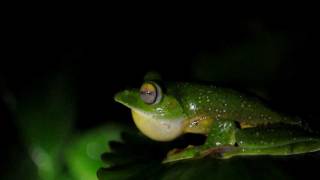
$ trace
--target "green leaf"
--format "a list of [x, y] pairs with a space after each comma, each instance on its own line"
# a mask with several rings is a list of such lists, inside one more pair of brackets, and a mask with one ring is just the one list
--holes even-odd
[[189, 180], [202, 178], [200, 180], [213, 179], [294, 179], [302, 177], [306, 174], [315, 174], [318, 173], [311, 168], [304, 172], [295, 171], [291, 171], [292, 167], [299, 169], [306, 169], [305, 166], [309, 165], [309, 161], [317, 162], [320, 157], [315, 154], [310, 154], [297, 156], [283, 157], [259, 156], [251, 156], [237, 157], [229, 159], [216, 159], [211, 157], [207, 157], [200, 159], [187, 160], [163, 164], [161, 160], [165, 157], [166, 151], [178, 142], [170, 143], [161, 143], [153, 142], [145, 138], [138, 134], [123, 134], [123, 143], [111, 143], [110, 146], [113, 151], [102, 156], [102, 159], [113, 166], [105, 168], [100, 168], [97, 173], [100, 180], [116, 180], [133, 179], [172, 180], [176, 179]]

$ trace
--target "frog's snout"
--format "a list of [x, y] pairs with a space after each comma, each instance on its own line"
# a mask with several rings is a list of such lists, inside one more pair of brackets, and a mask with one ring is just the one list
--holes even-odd
[[129, 93], [129, 91], [128, 90], [124, 90], [124, 91], [119, 92], [114, 95], [114, 99], [116, 102], [123, 103], [125, 102], [126, 97], [128, 97]]
[[139, 93], [134, 90], [125, 90], [120, 92], [119, 92], [114, 95], [114, 99], [115, 101], [120, 103], [130, 108], [132, 108], [137, 101], [138, 101], [138, 97]]

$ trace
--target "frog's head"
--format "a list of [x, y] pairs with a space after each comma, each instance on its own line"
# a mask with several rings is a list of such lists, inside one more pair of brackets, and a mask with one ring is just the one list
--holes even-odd
[[145, 81], [139, 89], [135, 89], [125, 90], [116, 94], [115, 96], [115, 100], [131, 109], [133, 119], [136, 125], [141, 132], [150, 138], [154, 140], [163, 141], [168, 141], [172, 140], [176, 138], [182, 134], [184, 129], [184, 125], [183, 121], [185, 118], [182, 108], [176, 98], [172, 95], [165, 93], [165, 89], [159, 85], [156, 81], [145, 78]]

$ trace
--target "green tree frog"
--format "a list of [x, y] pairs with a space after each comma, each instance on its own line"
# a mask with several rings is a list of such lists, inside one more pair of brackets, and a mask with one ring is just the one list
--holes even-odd
[[203, 145], [195, 146], [189, 146], [184, 149], [176, 149], [169, 151], [164, 162], [169, 162], [194, 158], [200, 158], [209, 155], [225, 159], [235, 156], [246, 155], [290, 155], [316, 151], [320, 150], [320, 136], [304, 126], [300, 118], [289, 116], [275, 111], [267, 106], [258, 98], [246, 95], [232, 89], [185, 82], [163, 82], [159, 76], [155, 74], [146, 74], [145, 80], [140, 89], [131, 89], [120, 92], [115, 95], [115, 100], [131, 109], [133, 119], [137, 127], [143, 134], [152, 139], [158, 141], [171, 141], [184, 134], [189, 133], [202, 134], [207, 137]]

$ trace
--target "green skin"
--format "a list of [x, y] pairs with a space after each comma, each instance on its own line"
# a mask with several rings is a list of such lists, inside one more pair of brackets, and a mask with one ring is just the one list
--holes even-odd
[[[234, 156], [247, 155], [290, 155], [317, 151], [320, 150], [320, 140], [319, 136], [303, 126], [302, 122], [299, 118], [286, 116], [269, 108], [258, 99], [254, 97], [249, 97], [236, 91], [230, 89], [190, 83], [164, 83], [165, 87], [161, 87], [162, 91], [162, 95], [160, 101], [154, 104], [148, 104], [143, 101], [140, 96], [139, 89], [126, 90], [118, 93], [114, 96], [116, 101], [128, 107], [134, 112], [141, 112], [148, 115], [139, 118], [133, 115], [135, 122], [138, 127], [144, 134], [152, 139], [160, 141], [170, 141], [186, 133], [195, 133], [207, 136], [205, 143], [200, 146], [189, 146], [182, 150], [175, 149], [169, 152], [166, 159], [162, 162], [169, 162], [194, 158], [200, 158], [209, 155], [219, 158], [227, 159]], [[145, 81], [159, 82], [159, 78], [146, 75]]]

